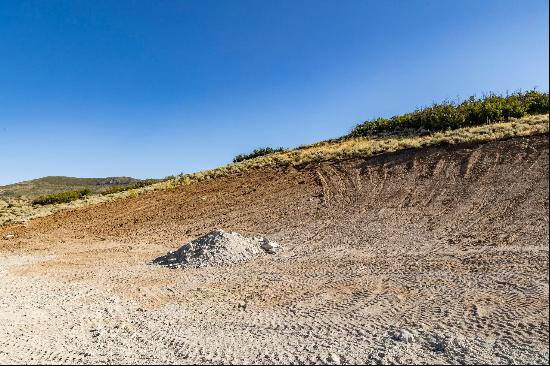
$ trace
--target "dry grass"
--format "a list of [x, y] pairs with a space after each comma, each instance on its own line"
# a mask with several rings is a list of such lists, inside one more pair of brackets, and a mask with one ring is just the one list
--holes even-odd
[[232, 174], [241, 173], [254, 169], [273, 166], [299, 166], [314, 162], [327, 161], [336, 161], [360, 157], [365, 157], [407, 149], [411, 149], [446, 144], [454, 144], [491, 141], [517, 137], [549, 133], [549, 116], [545, 115], [531, 116], [511, 121], [435, 133], [424, 136], [411, 135], [407, 136], [392, 136], [357, 138], [327, 141], [301, 147], [283, 152], [268, 155], [227, 165], [223, 167], [191, 174], [181, 175], [173, 179], [145, 187], [103, 196], [99, 195], [90, 196], [78, 201], [62, 204], [37, 207], [26, 203], [19, 203], [9, 207], [7, 203], [0, 200], [0, 225], [25, 222], [33, 218], [44, 216], [63, 210], [126, 198], [130, 199], [143, 193], [159, 190], [173, 189], [177, 187]]

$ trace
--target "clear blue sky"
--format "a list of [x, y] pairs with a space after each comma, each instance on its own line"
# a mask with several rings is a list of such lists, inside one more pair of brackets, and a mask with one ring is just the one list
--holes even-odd
[[177, 1], [22, 1], [1, 0], [0, 5], [0, 185], [48, 175], [95, 177], [126, 175], [140, 178], [156, 177], [211, 168], [230, 162], [233, 156], [264, 145], [290, 147], [346, 134], [354, 124], [378, 116], [391, 116], [446, 98], [464, 97], [489, 91], [503, 92], [535, 87], [548, 91], [548, 0], [422, 1], [336, 1], [261, 0]]

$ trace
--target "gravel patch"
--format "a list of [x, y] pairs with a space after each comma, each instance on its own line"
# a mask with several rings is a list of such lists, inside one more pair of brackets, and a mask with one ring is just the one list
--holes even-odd
[[257, 237], [247, 238], [236, 232], [226, 232], [222, 230], [215, 230], [185, 244], [177, 250], [169, 252], [165, 255], [153, 260], [153, 264], [161, 265], [171, 267], [197, 267], [222, 266], [246, 261], [256, 256], [266, 254], [276, 254], [281, 251], [281, 247], [275, 242], [262, 237]]

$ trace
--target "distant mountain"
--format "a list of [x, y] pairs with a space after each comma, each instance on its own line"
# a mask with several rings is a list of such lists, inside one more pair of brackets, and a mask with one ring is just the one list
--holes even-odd
[[40, 196], [64, 191], [73, 189], [88, 188], [95, 192], [100, 192], [107, 188], [115, 186], [127, 186], [140, 180], [129, 177], [86, 178], [81, 178], [61, 176], [48, 176], [41, 178], [21, 182], [3, 186], [0, 186], [0, 199], [7, 201], [12, 200], [30, 200]]

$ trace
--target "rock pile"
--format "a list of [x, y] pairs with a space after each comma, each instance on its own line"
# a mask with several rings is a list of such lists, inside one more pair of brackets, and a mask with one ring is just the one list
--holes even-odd
[[235, 232], [226, 232], [222, 230], [216, 230], [185, 244], [177, 250], [155, 259], [152, 263], [170, 267], [196, 267], [221, 266], [245, 261], [262, 254], [277, 254], [283, 250], [276, 242], [260, 237], [247, 238]]

